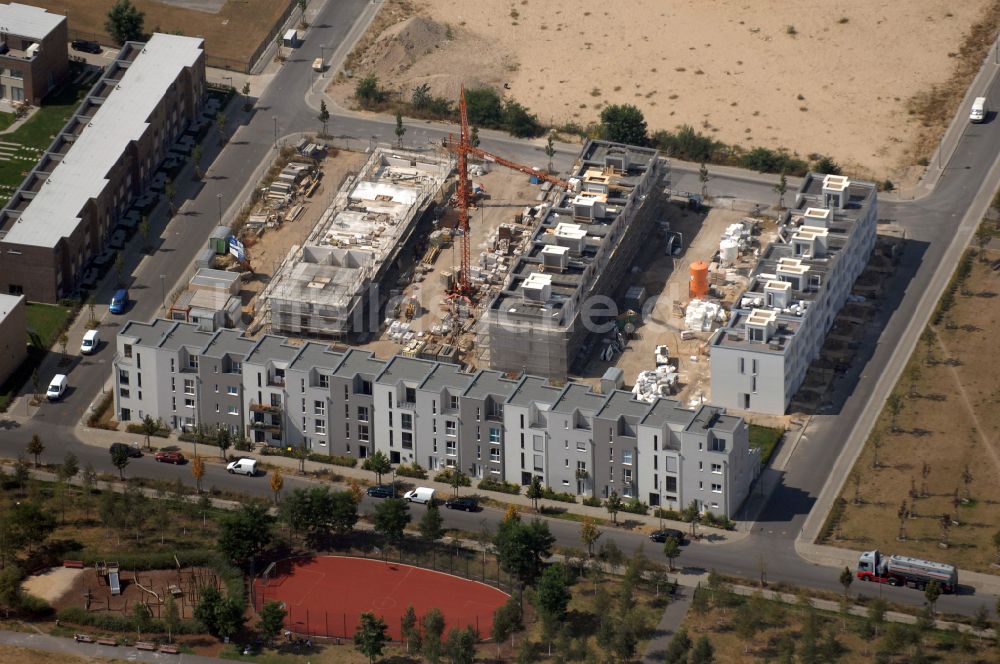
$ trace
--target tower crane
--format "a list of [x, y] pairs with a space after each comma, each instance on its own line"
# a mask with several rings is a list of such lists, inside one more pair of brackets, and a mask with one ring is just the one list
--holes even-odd
[[471, 205], [472, 187], [468, 174], [468, 157], [472, 155], [516, 171], [536, 177], [568, 191], [572, 188], [569, 182], [545, 172], [504, 158], [474, 146], [471, 143], [464, 86], [462, 86], [459, 99], [460, 133], [457, 142], [451, 134], [444, 142], [444, 147], [458, 156], [458, 183], [456, 195], [459, 227], [461, 235], [461, 265], [452, 292], [454, 296], [470, 298], [473, 294], [470, 276], [470, 250], [469, 209]]

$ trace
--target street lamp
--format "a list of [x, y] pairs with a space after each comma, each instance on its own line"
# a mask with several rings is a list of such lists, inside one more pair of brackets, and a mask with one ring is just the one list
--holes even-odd
[[276, 116], [273, 116], [274, 128], [274, 149], [277, 150], [278, 146], [277, 140], [278, 136], [278, 120]]
[[228, 80], [230, 84], [230, 88], [234, 90], [235, 90], [235, 87], [233, 83], [233, 77], [231, 76], [224, 76], [223, 75], [222, 80]]
[[166, 314], [165, 299], [165, 281], [166, 277], [165, 273], [160, 275], [161, 289], [162, 307], [165, 315]]
[[217, 196], [218, 208], [218, 215], [219, 225], [223, 225], [222, 210], [222, 194], [218, 192]]

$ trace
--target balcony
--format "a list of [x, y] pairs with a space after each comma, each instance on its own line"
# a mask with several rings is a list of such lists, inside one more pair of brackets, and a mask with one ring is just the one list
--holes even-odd
[[273, 375], [275, 376], [269, 376], [267, 380], [267, 386], [272, 387], [285, 387], [285, 376]]
[[253, 412], [279, 414], [282, 410], [280, 406], [259, 403], [255, 401], [251, 401], [250, 406], [250, 410]]
[[255, 419], [250, 422], [250, 428], [253, 430], [278, 432], [281, 428], [280, 424], [273, 421], [268, 422], [268, 421], [261, 419]]

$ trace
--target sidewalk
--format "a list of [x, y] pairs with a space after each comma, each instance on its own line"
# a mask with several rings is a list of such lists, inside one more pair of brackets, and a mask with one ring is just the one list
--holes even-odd
[[670, 642], [677, 631], [682, 625], [693, 596], [693, 591], [687, 588], [678, 588], [677, 592], [666, 607], [660, 620], [654, 630], [653, 635], [648, 644], [642, 660], [644, 664], [659, 664], [663, 662]]
[[117, 647], [78, 643], [68, 638], [62, 638], [39, 633], [4, 631], [0, 631], [0, 644], [38, 650], [70, 656], [83, 657], [89, 660], [96, 657], [118, 661], [161, 662], [167, 657], [172, 658], [167, 661], [188, 664], [226, 664], [232, 660], [188, 654], [166, 655], [160, 653], [141, 651], [131, 647]]

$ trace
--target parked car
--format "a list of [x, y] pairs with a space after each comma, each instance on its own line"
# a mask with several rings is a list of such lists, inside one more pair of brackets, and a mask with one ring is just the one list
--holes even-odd
[[253, 477], [257, 471], [257, 460], [249, 458], [241, 458], [229, 463], [227, 466], [227, 471], [231, 474], [241, 474]]
[[46, 393], [47, 400], [53, 401], [61, 399], [64, 394], [68, 384], [68, 377], [64, 374], [56, 374], [53, 378], [48, 387]]
[[115, 314], [120, 314], [124, 313], [127, 307], [128, 299], [128, 289], [122, 288], [116, 291], [111, 300], [109, 308], [110, 313]]
[[80, 352], [83, 354], [93, 354], [97, 349], [100, 342], [99, 337], [99, 333], [97, 329], [90, 329], [84, 335], [81, 343]]
[[472, 512], [478, 511], [479, 508], [478, 501], [475, 497], [467, 496], [455, 497], [450, 499], [445, 502], [445, 506], [450, 509], [461, 510]]
[[435, 491], [433, 488], [419, 487], [405, 493], [403, 497], [406, 501], [418, 503], [427, 504], [433, 503]]
[[111, 445], [109, 450], [111, 454], [115, 454], [116, 450], [123, 449], [130, 458], [139, 458], [143, 456], [139, 443], [135, 442], [130, 445], [123, 443], [114, 443]]
[[659, 543], [665, 543], [668, 538], [672, 538], [676, 540], [679, 545], [684, 543], [684, 533], [681, 531], [676, 529], [666, 528], [667, 529], [657, 530], [650, 534], [649, 539], [654, 542]]
[[159, 451], [155, 453], [154, 457], [157, 462], [172, 463], [177, 465], [185, 463], [185, 457], [180, 451]]
[[71, 42], [71, 46], [73, 50], [94, 54], [98, 54], [102, 53], [102, 48], [98, 42], [89, 40], [78, 39]]
[[393, 485], [386, 485], [382, 484], [369, 487], [366, 492], [368, 496], [382, 498], [393, 497], [395, 494]]

